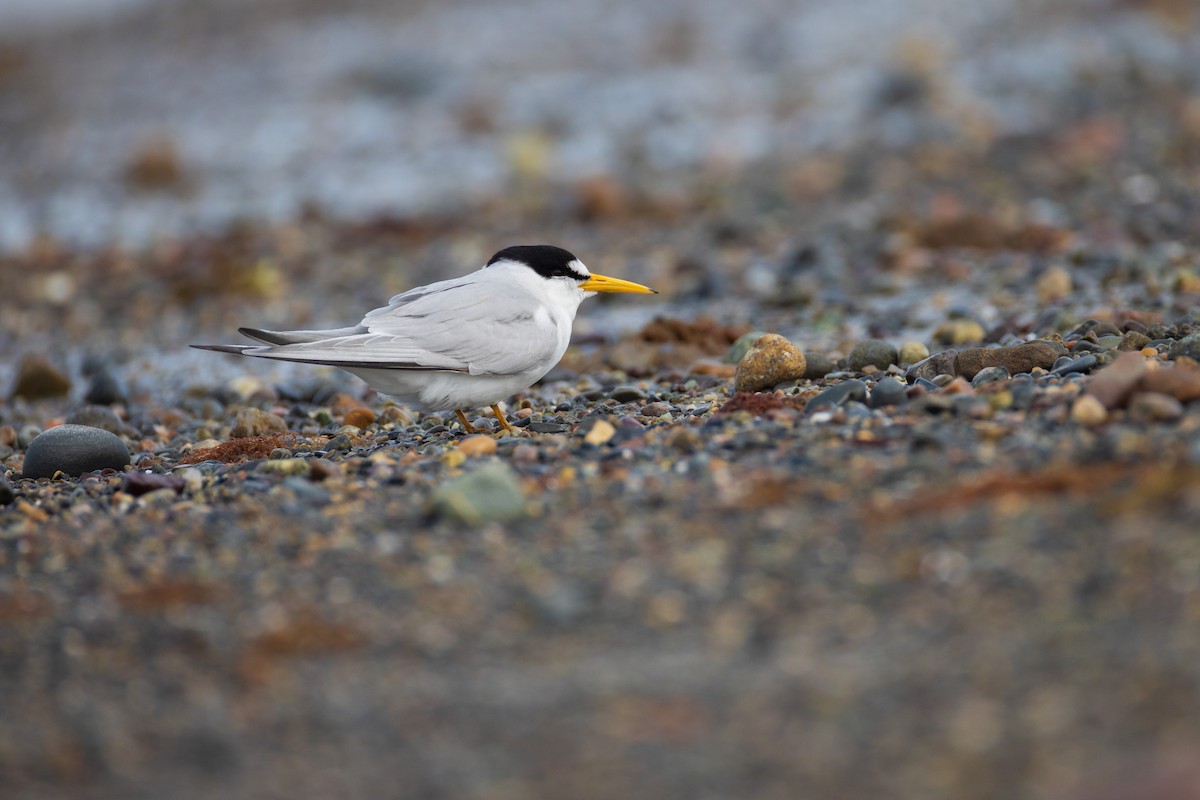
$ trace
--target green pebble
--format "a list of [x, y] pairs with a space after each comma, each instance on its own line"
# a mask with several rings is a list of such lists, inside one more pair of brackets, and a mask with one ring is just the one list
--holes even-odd
[[508, 522], [521, 518], [527, 513], [525, 493], [513, 469], [503, 462], [489, 462], [481, 467], [448, 482], [437, 489], [432, 499], [433, 510], [441, 516], [471, 526], [476, 526], [491, 522]]

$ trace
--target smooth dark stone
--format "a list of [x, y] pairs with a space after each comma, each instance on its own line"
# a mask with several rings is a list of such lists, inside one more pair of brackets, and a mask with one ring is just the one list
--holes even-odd
[[125, 394], [118, 380], [103, 366], [99, 366], [91, 375], [85, 397], [85, 401], [91, 404], [102, 406], [106, 406], [125, 401]]
[[1056, 367], [1048, 374], [1062, 376], [1074, 373], [1085, 373], [1090, 371], [1099, 363], [1099, 359], [1093, 354], [1088, 354], [1083, 356], [1069, 361], [1060, 365], [1056, 363]]
[[644, 391], [634, 386], [618, 386], [611, 391], [610, 396], [613, 399], [621, 403], [635, 402], [644, 399], [645, 395]]
[[23, 470], [24, 478], [41, 478], [52, 477], [57, 470], [74, 477], [86, 472], [109, 468], [120, 470], [130, 463], [130, 454], [125, 444], [114, 434], [100, 428], [68, 424], [49, 429], [37, 436], [30, 444], [26, 453]]
[[0, 475], [0, 506], [9, 505], [16, 499], [16, 494], [10, 482], [5, 478]]
[[890, 406], [902, 405], [908, 402], [907, 386], [891, 378], [880, 379], [870, 393], [869, 402], [870, 408], [879, 408]]

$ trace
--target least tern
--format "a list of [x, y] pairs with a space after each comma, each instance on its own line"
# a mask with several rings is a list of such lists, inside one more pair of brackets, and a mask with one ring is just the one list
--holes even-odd
[[490, 406], [504, 429], [511, 427], [497, 403], [537, 382], [561, 359], [569, 343], [572, 323], [582, 300], [599, 292], [656, 293], [652, 289], [633, 282], [591, 273], [574, 254], [550, 245], [510, 246], [496, 253], [481, 269], [465, 276], [417, 287], [392, 297], [386, 306], [369, 311], [357, 325], [338, 329], [277, 331], [241, 327], [238, 332], [263, 344], [251, 345], [191, 345], [199, 349], [313, 364], [332, 365], [358, 376], [374, 389], [425, 412], [454, 410], [467, 433], [475, 432], [462, 409]]

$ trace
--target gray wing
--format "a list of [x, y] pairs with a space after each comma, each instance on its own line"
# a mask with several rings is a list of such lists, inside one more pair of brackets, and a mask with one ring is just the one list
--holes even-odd
[[542, 312], [528, 295], [479, 271], [463, 278], [431, 284], [393, 297], [388, 305], [368, 313], [357, 328], [361, 333], [267, 347], [251, 347], [241, 351], [245, 355], [346, 367], [449, 370], [478, 374], [506, 375], [527, 372], [552, 359], [558, 347], [559, 335], [552, 316]]

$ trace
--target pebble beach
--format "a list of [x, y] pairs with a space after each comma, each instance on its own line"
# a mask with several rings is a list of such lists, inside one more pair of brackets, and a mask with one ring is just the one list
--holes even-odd
[[[73, 41], [88, 58], [128, 33], [163, 59], [177, 24], [129, 5], [115, 23], [45, 21], [0, 46], [0, 110], [25, 134], [62, 134], [64, 108], [98, 123], [82, 137], [101, 154], [124, 143], [105, 176], [55, 160], [15, 132], [0, 145], [31, 160], [0, 173], [0, 569], [0, 794], [7, 798], [864, 798], [1200, 799], [1200, 57], [1197, 13], [1185, 3], [987, 3], [925, 40], [899, 30], [878, 64], [817, 47], [807, 62], [788, 35], [829, 23], [817, 9], [767, 2], [727, 31], [703, 2], [686, 23], [627, 8], [595, 29], [604, 43], [626, 42], [648, 85], [630, 87], [617, 49], [570, 64], [560, 48], [496, 68], [517, 87], [496, 109], [463, 82], [479, 65], [432, 36], [425, 56], [355, 65], [353, 44], [387, 31], [412, 42], [486, 11], [470, 2], [395, 11], [374, 2], [353, 3], [356, 26], [291, 0], [246, 29], [278, 49], [330, 35], [330, 53], [263, 96], [263, 117], [282, 125], [323, 70], [338, 70], [366, 96], [441, 109], [456, 127], [424, 162], [358, 118], [359, 154], [307, 138], [283, 163], [203, 147], [242, 112], [214, 116], [211, 132], [161, 134], [153, 101], [115, 95], [114, 108], [91, 109], [98, 84], [81, 82], [51, 115], [23, 88], [84, 64], [44, 60]], [[190, 343], [236, 342], [238, 325], [292, 328], [345, 325], [404, 289], [474, 270], [502, 246], [535, 241], [566, 246], [596, 272], [646, 283], [660, 295], [585, 300], [566, 356], [541, 382], [503, 404], [513, 431], [475, 408], [469, 436], [452, 415], [418, 414], [339, 371], [189, 350]], [[598, 75], [647, 105], [600, 118], [607, 150], [571, 123], [503, 113], [586, 92]], [[418, 188], [453, 184], [427, 203], [330, 181], [362, 154], [395, 156]], [[657, 96], [682, 97], [712, 69], [725, 69], [721, 90], [745, 103], [662, 112]], [[198, 14], [216, 42], [235, 13], [219, 1]], [[163, 62], [181, 72], [216, 56], [199, 48]], [[655, 60], [628, 31], [637, 19], [654, 31]], [[675, 130], [674, 150], [647, 134], [658, 125]], [[738, 82], [792, 70], [791, 83]], [[438, 157], [473, 166], [448, 179]]]

